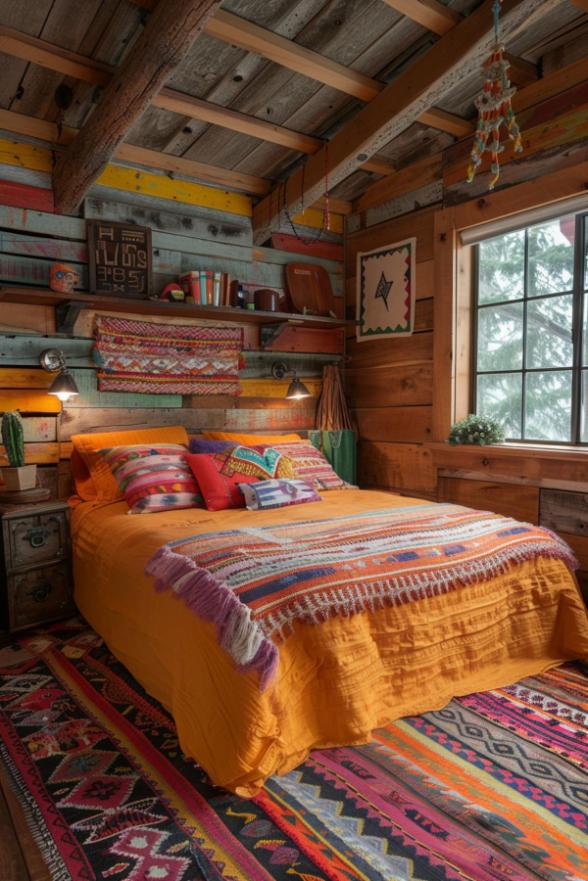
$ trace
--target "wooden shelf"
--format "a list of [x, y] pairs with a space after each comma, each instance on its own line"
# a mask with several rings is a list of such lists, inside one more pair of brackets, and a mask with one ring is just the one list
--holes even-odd
[[258, 311], [226, 307], [219, 307], [180, 303], [172, 303], [161, 300], [126, 299], [99, 295], [75, 291], [71, 294], [64, 294], [43, 288], [0, 286], [0, 301], [36, 305], [52, 305], [66, 310], [70, 307], [78, 312], [82, 309], [133, 313], [141, 315], [163, 315], [175, 318], [196, 318], [254, 324], [287, 323], [316, 328], [331, 328], [355, 325], [356, 321], [319, 316], [291, 313]]

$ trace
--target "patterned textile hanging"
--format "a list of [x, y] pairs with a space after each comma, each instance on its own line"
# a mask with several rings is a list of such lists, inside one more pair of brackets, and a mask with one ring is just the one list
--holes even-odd
[[511, 86], [508, 76], [509, 63], [504, 57], [504, 46], [499, 43], [499, 20], [501, 0], [495, 0], [493, 7], [495, 44], [491, 54], [484, 64], [486, 76], [482, 92], [474, 103], [478, 110], [478, 120], [467, 175], [468, 182], [472, 182], [481, 163], [484, 152], [488, 151], [491, 155], [491, 170], [493, 177], [488, 187], [493, 190], [500, 176], [499, 153], [505, 149], [500, 143], [500, 129], [502, 125], [506, 126], [510, 139], [514, 142], [514, 152], [522, 152], [523, 148], [521, 137], [511, 102], [516, 89]]

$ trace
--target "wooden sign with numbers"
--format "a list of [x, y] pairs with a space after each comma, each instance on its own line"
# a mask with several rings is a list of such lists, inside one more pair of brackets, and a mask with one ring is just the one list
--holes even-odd
[[152, 255], [151, 246], [151, 228], [109, 221], [87, 221], [87, 230], [89, 261], [89, 283], [91, 292], [98, 294], [135, 298], [147, 298], [151, 292]]

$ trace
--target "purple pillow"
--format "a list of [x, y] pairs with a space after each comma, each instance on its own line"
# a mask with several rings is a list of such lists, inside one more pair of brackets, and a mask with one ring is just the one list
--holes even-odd
[[215, 454], [237, 446], [236, 442], [225, 440], [217, 440], [194, 437], [190, 439], [189, 446], [190, 453], [207, 454]]

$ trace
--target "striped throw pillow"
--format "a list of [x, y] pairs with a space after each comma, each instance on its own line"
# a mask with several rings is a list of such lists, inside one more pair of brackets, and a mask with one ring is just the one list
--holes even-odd
[[203, 499], [196, 481], [187, 461], [188, 451], [184, 446], [175, 444], [140, 445], [120, 446], [100, 451], [118, 483], [129, 506], [129, 513], [149, 513], [194, 507], [204, 507]]
[[238, 485], [244, 497], [246, 506], [249, 510], [262, 510], [317, 501], [322, 501], [321, 497], [310, 482], [296, 479], [272, 479], [249, 484], [243, 483]]

